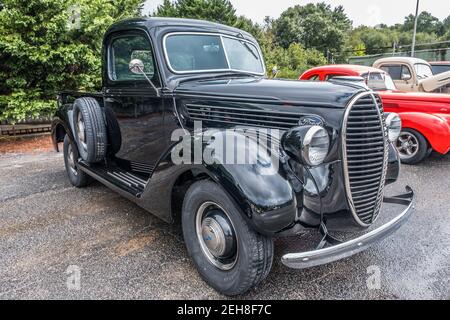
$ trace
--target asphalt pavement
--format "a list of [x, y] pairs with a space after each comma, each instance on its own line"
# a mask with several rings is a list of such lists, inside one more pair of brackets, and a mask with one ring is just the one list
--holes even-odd
[[[67, 180], [61, 153], [46, 152], [41, 154], [12, 154], [0, 155], [0, 299], [209, 299], [224, 298], [201, 280], [186, 252], [180, 226], [167, 224], [97, 182], [82, 190], [72, 187]], [[433, 156], [418, 166], [403, 166], [400, 180], [386, 191], [395, 193], [407, 184], [414, 188], [417, 196], [416, 209], [408, 223], [390, 237], [366, 251], [349, 258], [326, 265], [304, 270], [291, 270], [281, 264], [280, 255], [290, 248], [290, 242], [311, 242], [315, 235], [276, 241], [276, 255], [271, 273], [261, 285], [238, 299], [450, 299], [450, 156]]]

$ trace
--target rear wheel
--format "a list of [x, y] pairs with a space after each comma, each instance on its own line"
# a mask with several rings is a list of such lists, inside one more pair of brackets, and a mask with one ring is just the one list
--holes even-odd
[[243, 217], [241, 212], [230, 199], [226, 193], [215, 183], [206, 180], [194, 183], [188, 190], [183, 203], [182, 218], [183, 234], [188, 252], [192, 258], [201, 277], [211, 286], [219, 292], [228, 295], [235, 295], [244, 293], [261, 282], [267, 275], [271, 268], [273, 257], [273, 240], [254, 231]]
[[72, 143], [67, 135], [66, 135], [64, 139], [63, 151], [64, 157], [65, 166], [68, 177], [71, 184], [79, 188], [87, 186], [91, 182], [91, 178], [84, 172], [79, 169], [77, 165], [78, 157], [78, 152], [76, 146]]
[[403, 163], [410, 164], [415, 164], [420, 162], [426, 158], [429, 153], [429, 147], [427, 142], [423, 135], [415, 130], [411, 129], [403, 129], [396, 143], [396, 147], [399, 153], [400, 158]]

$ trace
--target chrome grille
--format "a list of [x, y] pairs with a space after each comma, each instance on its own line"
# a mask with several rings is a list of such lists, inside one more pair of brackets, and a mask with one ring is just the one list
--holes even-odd
[[235, 107], [229, 107], [211, 106], [192, 104], [186, 104], [186, 109], [189, 115], [189, 118], [194, 121], [203, 121], [222, 124], [241, 125], [256, 127], [270, 128], [284, 130], [297, 126], [301, 116], [298, 112], [276, 111], [258, 109], [254, 109]]
[[363, 226], [367, 226], [374, 222], [380, 211], [383, 198], [383, 192], [387, 167], [387, 129], [385, 124], [382, 104], [379, 97], [370, 93], [364, 93], [357, 96], [349, 105], [345, 113], [343, 124], [343, 149], [344, 159], [343, 163], [347, 194], [349, 200], [349, 204], [356, 221]]

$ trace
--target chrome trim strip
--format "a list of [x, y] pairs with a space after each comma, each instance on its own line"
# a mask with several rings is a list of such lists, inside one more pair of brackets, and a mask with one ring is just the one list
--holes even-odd
[[[205, 73], [230, 71], [243, 72], [256, 75], [263, 76], [267, 73], [266, 68], [262, 53], [260, 47], [253, 42], [239, 37], [235, 37], [219, 33], [203, 32], [171, 32], [164, 35], [162, 40], [163, 44], [163, 51], [165, 60], [168, 67], [171, 72], [175, 74], [188, 74]], [[166, 42], [167, 38], [172, 35], [181, 35], [205, 35], [216, 36], [220, 37], [224, 52], [226, 51], [223, 41], [223, 37], [225, 37], [237, 40], [246, 42], [255, 47], [258, 53], [261, 64], [263, 71], [262, 73], [258, 73], [244, 70], [232, 69], [231, 70], [227, 54], [225, 53], [225, 55], [229, 69], [212, 69], [204, 70], [182, 71], [177, 71], [171, 66], [169, 58], [167, 53]]]
[[413, 212], [414, 194], [410, 187], [405, 187], [411, 194], [411, 198], [407, 207], [397, 216], [384, 225], [361, 236], [353, 239], [346, 242], [322, 249], [305, 252], [284, 254], [281, 259], [282, 263], [288, 267], [298, 269], [302, 269], [325, 264], [345, 258], [349, 257], [366, 249], [379, 241], [384, 239], [393, 233], [402, 225], [406, 222]]
[[371, 223], [374, 223], [377, 219], [381, 210], [383, 202], [383, 193], [385, 185], [387, 172], [389, 147], [388, 142], [388, 133], [386, 125], [384, 116], [381, 111], [382, 103], [381, 97], [380, 100], [379, 98], [381, 106], [378, 105], [378, 102], [375, 96], [375, 92], [371, 94], [373, 100], [375, 104], [379, 115], [384, 141], [384, 155], [383, 164], [382, 175], [380, 179], [379, 187], [378, 196], [376, 204], [377, 207], [375, 208]]

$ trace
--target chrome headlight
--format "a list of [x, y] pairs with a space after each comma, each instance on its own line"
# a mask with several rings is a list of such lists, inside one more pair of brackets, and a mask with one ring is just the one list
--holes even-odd
[[389, 113], [386, 118], [386, 124], [388, 131], [388, 137], [391, 142], [395, 142], [398, 138], [400, 134], [402, 127], [402, 123], [401, 119], [398, 114], [394, 113]]
[[327, 131], [321, 126], [314, 125], [312, 126], [304, 126], [293, 128], [284, 135], [282, 139], [282, 144], [284, 149], [299, 162], [312, 166], [316, 166], [322, 164], [326, 157], [329, 151], [330, 139]]
[[302, 153], [304, 161], [310, 165], [315, 166], [321, 164], [327, 156], [330, 142], [329, 137], [327, 131], [323, 127], [317, 126], [312, 126], [308, 131], [305, 136], [303, 140], [303, 144]]

